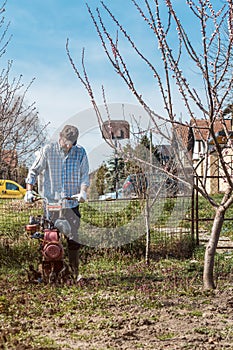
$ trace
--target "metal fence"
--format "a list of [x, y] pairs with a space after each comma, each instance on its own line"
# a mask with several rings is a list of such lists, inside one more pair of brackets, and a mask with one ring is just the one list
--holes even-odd
[[[169, 255], [175, 244], [182, 242], [190, 242], [198, 244], [202, 241], [202, 235], [210, 234], [214, 214], [213, 210], [207, 211], [208, 203], [202, 203], [203, 199], [196, 191], [191, 192], [182, 187], [175, 195], [162, 190], [158, 196], [158, 192], [146, 199], [133, 198], [109, 200], [90, 200], [85, 203], [80, 204], [80, 210], [82, 218], [79, 233], [79, 242], [85, 246], [100, 248], [98, 249], [124, 246], [128, 244], [132, 244], [140, 240], [145, 241], [148, 231], [150, 234], [150, 244], [156, 251], [163, 250]], [[0, 240], [14, 240], [20, 237], [24, 232], [24, 227], [29, 221], [29, 217], [33, 215], [43, 215], [42, 202], [37, 202], [33, 204], [27, 204], [22, 200], [0, 200]], [[233, 222], [233, 208], [231, 208], [226, 215], [222, 232], [222, 235], [233, 235], [232, 220]]]
[[[215, 213], [215, 209], [211, 207], [207, 200], [200, 195], [196, 189], [193, 192], [192, 217], [193, 233], [197, 245], [201, 244], [205, 244], [209, 240], [214, 218]], [[233, 220], [233, 207], [231, 206], [227, 211], [224, 217], [224, 221], [220, 237], [217, 248], [219, 250], [229, 250], [233, 249], [232, 236], [233, 238], [233, 228], [232, 224]], [[224, 187], [226, 184], [223, 176], [218, 175], [206, 176], [207, 190], [215, 200], [219, 202], [224, 192]], [[202, 175], [197, 178], [193, 179], [198, 187], [198, 179], [202, 179]]]
[[[85, 246], [100, 248], [108, 248], [124, 246], [145, 238], [149, 229], [150, 235], [150, 244], [157, 249], [167, 247], [167, 251], [173, 242], [189, 239], [193, 240], [192, 215], [192, 198], [190, 195], [180, 194], [173, 197], [160, 196], [146, 199], [136, 199], [98, 200], [89, 201], [80, 205], [81, 219], [81, 224], [79, 230], [79, 243]], [[20, 236], [24, 231], [24, 227], [28, 222], [31, 215], [43, 214], [42, 203], [38, 202], [34, 204], [27, 204], [22, 200], [0, 200], [0, 238], [7, 237], [13, 239]]]

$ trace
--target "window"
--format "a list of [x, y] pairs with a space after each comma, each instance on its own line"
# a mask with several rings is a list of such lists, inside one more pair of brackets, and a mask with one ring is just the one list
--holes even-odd
[[8, 183], [7, 181], [6, 185], [6, 189], [9, 190], [13, 190], [18, 191], [19, 190], [18, 186], [12, 183]]

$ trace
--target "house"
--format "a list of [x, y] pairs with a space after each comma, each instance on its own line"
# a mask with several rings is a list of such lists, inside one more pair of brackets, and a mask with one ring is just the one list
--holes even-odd
[[[196, 120], [191, 120], [190, 126], [192, 127], [194, 140], [193, 156], [193, 160], [195, 161], [199, 161], [207, 151], [207, 147], [209, 147], [210, 143], [209, 126], [210, 126], [208, 121], [204, 119], [198, 119]], [[223, 126], [221, 121], [217, 120], [214, 124], [214, 131], [216, 135], [222, 131], [223, 130]], [[232, 127], [232, 119], [225, 119], [226, 126], [229, 131], [233, 130]]]
[[[185, 155], [183, 163], [184, 165], [191, 161], [193, 166], [196, 170], [197, 173], [200, 178], [206, 175], [206, 189], [209, 194], [220, 193], [224, 191], [227, 184], [224, 178], [219, 159], [218, 159], [215, 151], [213, 139], [210, 137], [209, 128], [210, 125], [208, 120], [204, 119], [193, 119], [188, 125], [176, 125], [175, 128], [177, 134], [177, 138], [182, 145], [180, 154], [185, 153]], [[233, 175], [233, 151], [228, 142], [229, 136], [233, 141], [233, 131], [232, 118], [227, 118], [224, 120], [228, 134], [228, 138], [224, 132], [222, 122], [218, 120], [214, 123], [214, 132], [219, 144], [222, 145], [224, 158], [230, 173]], [[208, 150], [208, 157], [206, 160], [205, 155]]]
[[108, 120], [104, 122], [102, 126], [102, 134], [104, 139], [111, 139], [115, 140], [118, 139], [120, 140], [125, 139], [129, 139], [130, 137], [130, 127], [128, 122], [124, 120]]

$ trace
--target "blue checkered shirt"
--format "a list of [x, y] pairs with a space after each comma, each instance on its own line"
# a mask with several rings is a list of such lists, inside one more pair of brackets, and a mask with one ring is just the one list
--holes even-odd
[[[78, 145], [73, 146], [67, 154], [62, 151], [58, 142], [47, 145], [37, 152], [35, 161], [29, 170], [28, 176], [25, 183], [35, 185], [38, 176], [38, 191], [40, 195], [47, 198], [50, 203], [54, 202], [64, 197], [71, 197], [71, 196], [79, 193], [82, 185], [89, 186], [89, 167], [87, 155], [85, 150], [82, 146]], [[78, 202], [75, 200], [65, 202], [65, 207], [72, 207], [77, 206]]]

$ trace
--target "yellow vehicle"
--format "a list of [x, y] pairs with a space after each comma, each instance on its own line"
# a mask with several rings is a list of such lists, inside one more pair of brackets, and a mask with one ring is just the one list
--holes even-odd
[[20, 199], [24, 198], [25, 192], [26, 194], [26, 189], [14, 181], [10, 180], [8, 180], [0, 179], [0, 198], [7, 199]]

